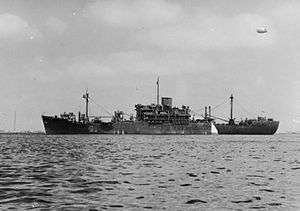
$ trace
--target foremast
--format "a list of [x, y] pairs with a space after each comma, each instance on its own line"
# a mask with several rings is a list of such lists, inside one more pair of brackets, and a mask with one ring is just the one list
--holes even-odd
[[232, 125], [234, 124], [233, 111], [233, 97], [234, 99], [233, 94], [231, 94], [230, 99], [230, 115], [229, 124]]
[[87, 90], [86, 89], [86, 93], [83, 95], [83, 99], [85, 99], [86, 107], [85, 116], [87, 121], [89, 120], [88, 109], [89, 111], [88, 103], [89, 105], [89, 101], [90, 97], [89, 99], [89, 94]]

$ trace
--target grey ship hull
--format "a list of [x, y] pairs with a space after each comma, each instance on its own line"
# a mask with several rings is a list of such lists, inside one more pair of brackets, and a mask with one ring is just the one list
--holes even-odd
[[112, 128], [112, 124], [110, 123], [97, 123], [93, 124], [89, 123], [77, 122], [76, 121], [72, 122], [61, 118], [49, 116], [42, 116], [42, 122], [43, 120], [44, 127], [46, 134], [50, 135], [54, 134], [107, 134], [111, 133]]
[[274, 134], [277, 130], [279, 125], [279, 122], [277, 121], [274, 121], [270, 122], [259, 122], [255, 124], [248, 125], [244, 125], [232, 124], [234, 125], [226, 124], [215, 124], [216, 127], [218, 131], [218, 134], [235, 134], [244, 135], [242, 134], [249, 135], [270, 135]]
[[105, 122], [96, 123], [92, 123], [73, 122], [61, 118], [49, 116], [42, 116], [42, 118], [46, 134], [136, 134], [159, 135], [177, 135], [200, 134], [202, 135], [211, 134], [211, 124], [208, 122], [191, 122], [186, 125], [178, 125], [169, 123], [159, 124], [150, 124], [146, 122], [142, 121], [124, 121], [112, 123], [112, 122], [105, 123]]
[[192, 122], [186, 125], [178, 125], [169, 123], [159, 124], [148, 124], [147, 122], [139, 121], [125, 121], [123, 122], [119, 122], [114, 124], [114, 133], [135, 134], [144, 134], [155, 135], [153, 134], [162, 135], [180, 135], [199, 134], [204, 135], [211, 134], [211, 124], [208, 122], [204, 122], [200, 123]]

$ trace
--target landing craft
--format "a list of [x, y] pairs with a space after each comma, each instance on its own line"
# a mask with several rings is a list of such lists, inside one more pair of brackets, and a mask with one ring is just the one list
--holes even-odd
[[256, 30], [258, 34], [259, 33], [267, 33], [267, 28], [266, 27], [263, 27], [259, 28]]

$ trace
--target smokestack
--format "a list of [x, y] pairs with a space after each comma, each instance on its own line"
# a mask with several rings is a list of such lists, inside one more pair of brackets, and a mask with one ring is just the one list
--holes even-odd
[[205, 118], [207, 118], [207, 106], [205, 106]]
[[208, 114], [210, 118], [211, 116], [211, 106], [209, 106], [208, 109], [209, 114]]

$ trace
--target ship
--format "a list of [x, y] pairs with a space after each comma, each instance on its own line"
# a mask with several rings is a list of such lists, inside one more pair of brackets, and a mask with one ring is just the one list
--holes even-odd
[[[206, 118], [196, 119], [191, 115], [191, 110], [189, 106], [183, 105], [180, 107], [173, 107], [172, 102], [172, 98], [168, 97], [162, 97], [160, 104], [159, 89], [159, 77], [156, 82], [157, 86], [157, 102], [150, 104], [136, 104], [135, 107], [136, 116], [130, 115], [129, 119], [126, 119], [124, 111], [115, 111], [112, 116], [89, 116], [89, 103], [90, 97], [87, 91], [84, 95], [86, 109], [85, 114], [78, 112], [77, 118], [73, 112], [67, 113], [65, 112], [59, 116], [52, 116], [42, 115], [42, 120], [46, 134], [126, 134], [169, 135], [173, 134], [177, 135], [200, 134], [202, 135], [215, 133], [216, 129], [213, 125], [212, 119], [205, 114]], [[107, 117], [111, 119], [107, 122], [102, 119]]]
[[246, 119], [239, 121], [241, 122], [236, 122], [234, 117], [233, 116], [233, 95], [231, 95], [230, 98], [230, 116], [229, 120], [221, 119], [223, 118], [214, 117], [214, 118], [222, 120], [226, 122], [227, 123], [216, 123], [214, 124], [218, 131], [218, 134], [223, 134], [236, 135], [234, 134], [243, 135], [271, 135], [275, 134], [279, 126], [279, 121], [275, 121], [273, 118], [269, 118], [258, 116], [257, 119]]

